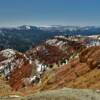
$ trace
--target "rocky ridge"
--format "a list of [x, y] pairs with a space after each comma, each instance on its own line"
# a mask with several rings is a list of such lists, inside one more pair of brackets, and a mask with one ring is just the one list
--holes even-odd
[[100, 89], [100, 77], [99, 79], [100, 71], [100, 46], [96, 46], [98, 47], [92, 47], [88, 48], [83, 51], [82, 52], [79, 56], [80, 57], [73, 60], [68, 64], [63, 66], [63, 67], [60, 68], [45, 74], [43, 79], [42, 82], [43, 82], [41, 86], [43, 88], [40, 88], [44, 90], [51, 89], [55, 89], [64, 87], [77, 88], [89, 88]]

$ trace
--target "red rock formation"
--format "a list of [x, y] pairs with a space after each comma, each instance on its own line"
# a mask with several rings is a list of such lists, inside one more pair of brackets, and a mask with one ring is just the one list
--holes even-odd
[[67, 54], [62, 51], [62, 50], [55, 46], [47, 45], [45, 45], [45, 49], [41, 49], [38, 51], [37, 52], [37, 56], [39, 57], [40, 61], [42, 61], [47, 64], [51, 64], [57, 62], [62, 59], [63, 59], [67, 57]]
[[32, 72], [32, 67], [29, 63], [25, 62], [24, 63], [21, 67], [22, 68], [17, 68], [16, 70], [11, 73], [9, 81], [10, 86], [15, 90], [19, 90], [18, 89], [23, 87], [24, 85], [22, 79], [30, 76]]
[[22, 79], [30, 76], [32, 72], [32, 66], [29, 62], [29, 61], [25, 55], [21, 53], [11, 49], [7, 49], [0, 52], [1, 57], [0, 58], [0, 66], [1, 64], [0, 68], [1, 66], [0, 72], [1, 72], [0, 74], [4, 76], [4, 77], [8, 79], [10, 85], [14, 90], [18, 90], [19, 88], [23, 87], [24, 83], [23, 85]]
[[59, 60], [68, 58], [68, 54], [66, 53], [61, 49], [59, 47], [45, 44], [40, 46], [39, 46], [31, 50], [30, 50], [27, 52], [26, 53], [27, 56], [32, 58], [32, 60], [37, 59], [39, 59], [39, 61], [44, 63], [45, 64], [50, 64], [57, 63]]
[[[48, 89], [52, 89], [64, 87], [66, 86], [67, 87], [82, 88], [86, 88], [90, 87], [91, 88], [95, 88], [97, 86], [99, 89], [100, 87], [100, 85], [99, 85], [98, 86], [96, 82], [98, 79], [98, 84], [99, 84], [100, 80], [99, 79], [98, 75], [100, 74], [100, 70], [98, 66], [100, 66], [100, 46], [96, 47], [93, 47], [85, 49], [79, 56], [80, 57], [70, 62], [70, 64], [68, 64], [59, 68], [54, 71], [49, 73], [49, 74], [44, 75], [44, 77], [42, 81], [43, 85], [42, 83], [43, 86], [41, 86], [43, 90]], [[98, 69], [98, 72], [97, 74], [96, 69]], [[91, 79], [88, 78], [91, 77]], [[51, 75], [54, 74], [53, 76]], [[92, 80], [92, 84], [91, 82]], [[94, 86], [93, 84], [94, 82]]]

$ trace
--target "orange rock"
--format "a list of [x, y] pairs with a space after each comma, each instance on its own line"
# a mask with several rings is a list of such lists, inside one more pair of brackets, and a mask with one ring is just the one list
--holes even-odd
[[22, 65], [20, 69], [17, 69], [14, 71], [13, 72], [10, 76], [10, 78], [9, 83], [12, 88], [13, 86], [13, 89], [17, 90], [25, 85], [23, 84], [22, 80], [23, 78], [28, 77], [31, 75], [32, 71], [32, 66], [31, 65], [27, 63], [27, 64]]
[[[83, 51], [82, 52], [79, 56], [79, 58], [75, 59], [68, 64], [59, 68], [60, 69], [56, 69], [54, 73], [55, 73], [55, 76], [54, 76], [47, 80], [47, 84], [46, 82], [42, 88], [45, 90], [46, 89], [51, 89], [60, 88], [66, 86], [74, 88], [96, 88], [94, 87], [98, 88], [96, 87], [100, 88], [99, 81], [100, 80], [98, 76], [100, 75], [100, 71], [98, 68], [98, 73], [96, 72], [98, 67], [100, 64], [100, 46], [96, 46], [98, 47], [92, 47], [88, 48]], [[56, 79], [52, 81], [51, 84], [48, 84], [48, 80], [49, 82], [52, 78]], [[99, 82], [97, 83], [98, 82], [95, 82], [96, 80]], [[88, 78], [90, 77], [91, 79]], [[48, 77], [50, 77], [49, 75]]]

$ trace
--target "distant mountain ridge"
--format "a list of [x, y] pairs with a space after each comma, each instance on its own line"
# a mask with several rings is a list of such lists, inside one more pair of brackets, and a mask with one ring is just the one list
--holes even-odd
[[53, 36], [60, 35], [91, 35], [100, 34], [100, 27], [89, 26], [85, 27], [73, 26], [66, 26], [56, 25], [43, 27], [31, 26], [27, 25], [23, 25], [23, 26], [8, 28], [0, 28], [0, 49], [4, 49], [9, 48], [15, 49], [19, 51], [23, 52], [27, 50], [33, 46], [37, 45], [46, 40], [53, 37]]

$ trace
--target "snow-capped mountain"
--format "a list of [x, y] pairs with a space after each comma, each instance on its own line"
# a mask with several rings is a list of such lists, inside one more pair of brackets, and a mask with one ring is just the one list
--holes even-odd
[[18, 27], [15, 29], [23, 30], [27, 30], [31, 29], [31, 26], [25, 25]]
[[100, 27], [92, 27], [94, 26], [88, 27], [90, 26], [86, 27], [72, 26], [67, 26], [55, 25], [51, 26], [39, 27], [35, 26], [23, 25], [23, 26], [8, 28], [0, 28], [0, 50], [10, 48], [15, 49], [19, 51], [23, 52], [27, 50], [32, 47], [37, 45], [44, 41], [57, 35], [91, 35], [100, 34]]
[[41, 27], [40, 28], [40, 29], [45, 30], [51, 31], [49, 30], [54, 31], [58, 31], [63, 32], [67, 30], [71, 31], [75, 31], [81, 28], [77, 26], [67, 26], [55, 25], [51, 25], [53, 26]]

